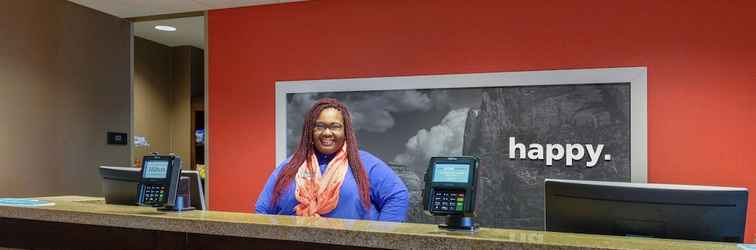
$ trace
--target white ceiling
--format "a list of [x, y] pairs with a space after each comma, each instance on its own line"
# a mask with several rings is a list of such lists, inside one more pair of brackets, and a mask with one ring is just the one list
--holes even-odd
[[[191, 12], [247, 6], [274, 4], [303, 1], [307, 0], [68, 0], [71, 2], [106, 13], [122, 18], [142, 17], [159, 15]], [[154, 21], [144, 21], [134, 22], [134, 35], [154, 41], [171, 47], [176, 46], [189, 45], [204, 49], [205, 31], [204, 16], [183, 18], [165, 19]], [[153, 28], [157, 25], [167, 25], [177, 27], [176, 31], [170, 32], [160, 31]]]
[[240, 7], [244, 6], [261, 5], [303, 1], [304, 0], [69, 0], [69, 1], [122, 18], [140, 17], [158, 15], [210, 10], [217, 9]]
[[[133, 23], [133, 31], [135, 36], [137, 36], [172, 47], [176, 46], [189, 45], [204, 49], [205, 27], [203, 16], [199, 16], [193, 17], [171, 19], [167, 19], [151, 21], [142, 21]], [[177, 31], [161, 31], [154, 28], [157, 25], [166, 25], [175, 27]]]

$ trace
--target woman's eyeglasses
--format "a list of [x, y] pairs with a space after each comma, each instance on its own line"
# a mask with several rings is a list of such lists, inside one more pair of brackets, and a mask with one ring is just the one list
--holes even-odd
[[314, 127], [314, 131], [317, 132], [322, 132], [328, 129], [335, 132], [338, 132], [343, 130], [343, 125], [339, 123], [332, 123], [330, 126], [326, 124], [322, 123], [316, 123]]

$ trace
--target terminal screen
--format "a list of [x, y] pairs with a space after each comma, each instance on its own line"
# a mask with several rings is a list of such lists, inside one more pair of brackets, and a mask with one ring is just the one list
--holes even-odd
[[144, 163], [143, 178], [159, 179], [163, 179], [167, 177], [169, 161], [157, 160], [149, 160]]
[[469, 175], [470, 165], [466, 164], [436, 164], [434, 168], [433, 176], [432, 181], [435, 182], [465, 183], [469, 183]]

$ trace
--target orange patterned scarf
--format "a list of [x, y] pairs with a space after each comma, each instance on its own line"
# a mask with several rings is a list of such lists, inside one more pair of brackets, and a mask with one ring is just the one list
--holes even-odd
[[329, 162], [324, 175], [321, 173], [317, 157], [311, 153], [309, 161], [304, 161], [299, 168], [295, 177], [296, 185], [295, 197], [299, 203], [295, 208], [297, 216], [319, 217], [320, 215], [329, 213], [337, 206], [339, 199], [340, 189], [343, 183], [348, 167], [348, 162], [346, 150], [346, 142], [337, 153], [335, 157]]

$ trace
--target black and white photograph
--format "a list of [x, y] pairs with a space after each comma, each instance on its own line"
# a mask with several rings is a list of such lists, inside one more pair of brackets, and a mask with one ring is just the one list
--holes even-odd
[[630, 84], [626, 83], [543, 85], [463, 88], [291, 93], [286, 95], [286, 124], [296, 124], [286, 128], [287, 156], [293, 152], [301, 132], [302, 118], [316, 100], [328, 97], [344, 102], [351, 113], [360, 149], [370, 152], [387, 163], [402, 179], [410, 192], [409, 222], [436, 223], [436, 219], [423, 213], [421, 202], [424, 184], [423, 179], [430, 158], [436, 156], [475, 156], [480, 158], [477, 214], [482, 226], [506, 228], [535, 229], [543, 228], [543, 179], [550, 178], [627, 182], [631, 180], [630, 157]]

